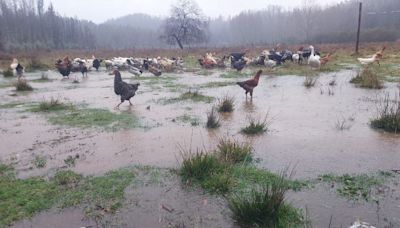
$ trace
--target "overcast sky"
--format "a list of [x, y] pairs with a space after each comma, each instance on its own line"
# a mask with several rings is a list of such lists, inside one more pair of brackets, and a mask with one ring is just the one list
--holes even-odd
[[[168, 15], [171, 4], [176, 3], [176, 0], [45, 0], [46, 3], [52, 2], [56, 10], [63, 16], [77, 17], [81, 19], [86, 19], [97, 23], [101, 23], [108, 19], [120, 17], [128, 14], [139, 13], [145, 13], [157, 16], [164, 16]], [[207, 16], [212, 17], [235, 15], [245, 10], [260, 10], [265, 8], [269, 5], [279, 5], [285, 8], [292, 8], [301, 5], [302, 0], [197, 0], [196, 2]], [[342, 1], [344, 0], [315, 0], [316, 3], [324, 6]]]

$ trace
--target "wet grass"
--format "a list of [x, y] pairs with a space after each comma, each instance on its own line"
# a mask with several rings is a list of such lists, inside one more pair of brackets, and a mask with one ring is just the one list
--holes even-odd
[[96, 127], [101, 128], [105, 130], [112, 131], [116, 131], [120, 129], [125, 129], [143, 127], [140, 123], [139, 119], [135, 115], [127, 113], [121, 113], [119, 114], [110, 112], [110, 111], [105, 109], [87, 108], [83, 108], [79, 109], [73, 109], [66, 112], [57, 112], [56, 115], [49, 116], [49, 121], [54, 124], [60, 125], [64, 125], [74, 127], [85, 128]]
[[306, 76], [304, 81], [303, 84], [306, 88], [310, 88], [314, 87], [318, 79], [317, 77], [310, 76]]
[[0, 84], [0, 89], [10, 87], [14, 86], [13, 85], [9, 83], [3, 83], [5, 84]]
[[12, 70], [10, 69], [6, 69], [8, 70], [3, 71], [3, 73], [2, 73], [4, 77], [13, 77], [14, 75]]
[[[265, 170], [259, 169], [251, 164], [248, 159], [252, 156], [252, 147], [248, 144], [228, 139], [222, 139], [214, 152], [207, 152], [203, 150], [198, 150], [194, 151], [181, 149], [181, 153], [183, 160], [180, 168], [178, 172], [184, 183], [199, 186], [208, 192], [225, 196], [228, 201], [233, 214], [233, 218], [241, 225], [245, 227], [300, 227], [305, 222], [301, 211], [284, 202], [284, 195], [287, 190], [291, 189], [298, 190], [308, 185], [308, 183], [299, 181], [293, 181], [286, 178], [286, 176], [275, 174]], [[273, 222], [274, 226], [266, 226], [268, 221]]]
[[13, 83], [13, 85], [16, 89], [18, 91], [33, 91], [33, 87], [26, 81], [28, 80], [20, 79]]
[[285, 195], [288, 190], [286, 183], [286, 176], [281, 174], [278, 179], [270, 184], [257, 189], [252, 189], [249, 194], [237, 194], [230, 198], [229, 202], [229, 206], [233, 214], [233, 217], [236, 222], [243, 227], [280, 227], [284, 228], [289, 227], [301, 227], [304, 223], [303, 215], [301, 211], [285, 203]]
[[234, 82], [224, 81], [218, 81], [216, 82], [210, 82], [203, 84], [197, 85], [196, 87], [200, 89], [205, 88], [218, 88], [227, 86], [231, 86], [234, 85]]
[[34, 112], [53, 112], [65, 110], [71, 110], [75, 108], [72, 104], [68, 104], [64, 103], [58, 98], [51, 97], [50, 100], [47, 101], [45, 100], [41, 102], [37, 105], [33, 105], [33, 107], [29, 109], [29, 111]]
[[219, 99], [218, 104], [218, 111], [224, 113], [229, 113], [234, 111], [234, 108], [235, 98], [231, 96], [227, 95], [226, 94], [223, 98]]
[[61, 171], [56, 174], [55, 177], [49, 180], [39, 177], [33, 177], [26, 179], [16, 179], [14, 171], [12, 167], [0, 164], [0, 227], [10, 226], [14, 222], [24, 218], [28, 218], [41, 211], [57, 206], [64, 207], [78, 206], [83, 206], [87, 215], [99, 220], [105, 213], [113, 213], [121, 206], [125, 188], [131, 183], [134, 178], [134, 172], [124, 169], [110, 172], [100, 177], [94, 177], [92, 176], [84, 177], [71, 171]]
[[383, 88], [383, 83], [379, 77], [376, 71], [371, 67], [366, 67], [361, 70], [361, 71], [357, 76], [351, 79], [350, 83], [356, 84], [358, 86], [364, 88], [375, 89], [379, 89]]
[[221, 78], [238, 78], [247, 77], [251, 75], [255, 75], [255, 71], [253, 74], [253, 72], [245, 71], [240, 72], [232, 70], [229, 70], [221, 74], [220, 75]]
[[390, 98], [389, 94], [386, 94], [384, 98], [379, 102], [378, 107], [378, 114], [376, 118], [372, 120], [371, 121], [371, 126], [374, 128], [383, 130], [388, 132], [395, 133], [395, 134], [400, 133], [400, 99], [397, 97], [394, 101]]
[[207, 113], [207, 120], [206, 127], [210, 129], [215, 129], [220, 127], [220, 121], [216, 111], [214, 107], [213, 107], [210, 112]]
[[252, 146], [248, 143], [241, 143], [237, 140], [232, 139], [228, 138], [221, 138], [217, 147], [216, 153], [220, 161], [224, 163], [233, 164], [244, 163], [251, 162], [253, 158], [253, 150]]
[[212, 97], [201, 94], [199, 91], [192, 91], [190, 90], [186, 92], [181, 94], [179, 97], [171, 98], [163, 98], [158, 100], [157, 102], [164, 104], [168, 104], [180, 102], [184, 101], [201, 102], [210, 103], [215, 99]]
[[38, 79], [35, 79], [31, 81], [33, 82], [51, 82], [52, 80], [48, 78], [48, 74], [44, 72], [42, 72], [41, 75], [42, 76]]
[[245, 127], [241, 129], [241, 133], [245, 134], [246, 135], [258, 135], [262, 134], [268, 130], [268, 125], [267, 118], [264, 119], [264, 120], [253, 118], [255, 117], [248, 117], [249, 124]]
[[0, 109], [8, 109], [15, 108], [19, 106], [24, 105], [24, 103], [18, 102], [10, 102], [12, 103], [8, 103], [0, 105]]
[[200, 119], [198, 117], [189, 115], [188, 114], [184, 114], [184, 115], [177, 117], [176, 120], [184, 123], [189, 123], [193, 126], [198, 126], [200, 123]]
[[374, 191], [379, 187], [383, 185], [387, 179], [393, 176], [393, 174], [386, 172], [379, 172], [376, 174], [371, 175], [365, 174], [360, 174], [356, 175], [346, 174], [340, 176], [329, 174], [323, 175], [319, 177], [321, 181], [325, 182], [334, 183], [337, 185], [336, 188], [338, 194], [349, 199], [354, 200], [358, 200], [363, 199], [367, 201], [371, 201], [373, 199]]
[[47, 162], [47, 161], [46, 157], [37, 155], [34, 160], [33, 163], [36, 168], [44, 168], [46, 166]]

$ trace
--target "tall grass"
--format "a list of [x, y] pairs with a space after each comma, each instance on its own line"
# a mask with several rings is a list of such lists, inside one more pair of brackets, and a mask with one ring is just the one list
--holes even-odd
[[4, 77], [13, 77], [14, 75], [12, 70], [8, 69], [4, 71], [2, 72], [4, 73], [2, 73]]
[[219, 112], [223, 112], [227, 113], [235, 111], [234, 110], [234, 106], [235, 98], [231, 96], [227, 95], [221, 99], [219, 100], [218, 109]]
[[232, 139], [228, 138], [221, 138], [217, 147], [216, 153], [218, 157], [222, 162], [230, 164], [235, 164], [244, 162], [248, 162], [252, 161], [252, 154], [253, 150], [252, 146], [248, 143], [241, 143], [237, 140]]
[[297, 210], [284, 202], [286, 193], [288, 189], [285, 178], [286, 178], [286, 174], [282, 172], [278, 179], [268, 185], [263, 186], [258, 189], [252, 189], [250, 193], [244, 193], [233, 196], [229, 201], [229, 206], [237, 223], [244, 227], [265, 227], [269, 228], [282, 227], [296, 227], [303, 222], [301, 213]]
[[13, 84], [15, 87], [17, 91], [32, 91], [33, 89], [33, 87], [24, 79], [20, 79], [13, 83]]
[[216, 112], [214, 106], [208, 114], [207, 112], [207, 120], [206, 127], [211, 129], [215, 129], [220, 127], [220, 123], [219, 118]]
[[381, 80], [379, 78], [377, 72], [375, 72], [372, 68], [368, 67], [363, 68], [361, 71], [357, 76], [352, 79], [351, 79], [350, 83], [353, 83], [361, 87], [366, 88], [375, 89], [379, 89], [383, 88], [383, 84]]
[[264, 120], [253, 118], [255, 117], [248, 117], [249, 124], [245, 127], [241, 129], [241, 133], [248, 135], [257, 135], [262, 134], [268, 130], [268, 128], [267, 115]]
[[303, 84], [306, 88], [310, 88], [315, 86], [316, 83], [318, 78], [316, 77], [310, 76], [306, 76], [304, 81]]
[[374, 128], [381, 129], [388, 132], [396, 133], [400, 133], [400, 101], [399, 97], [396, 97], [396, 99], [392, 100], [389, 95], [390, 94], [386, 94], [383, 99], [379, 102], [378, 107], [378, 114], [376, 118], [372, 120], [371, 121], [371, 126]]

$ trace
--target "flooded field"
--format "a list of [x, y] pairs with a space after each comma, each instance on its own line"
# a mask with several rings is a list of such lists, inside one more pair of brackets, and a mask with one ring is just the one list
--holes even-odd
[[[182, 160], [178, 147], [213, 149], [221, 137], [231, 136], [241, 141], [251, 142], [260, 168], [278, 172], [289, 166], [295, 167], [294, 179], [315, 179], [324, 174], [368, 174], [399, 169], [400, 153], [400, 136], [371, 129], [370, 120], [377, 115], [378, 102], [386, 93], [393, 97], [400, 94], [397, 83], [386, 83], [383, 90], [373, 90], [358, 88], [348, 82], [356, 75], [356, 70], [344, 70], [334, 73], [326, 73], [319, 76], [314, 87], [305, 88], [303, 76], [271, 76], [268, 72], [264, 72], [251, 100], [245, 96], [244, 92], [235, 82], [252, 77], [254, 72], [250, 69], [241, 74], [234, 74], [216, 70], [206, 75], [202, 72], [164, 74], [158, 78], [146, 73], [137, 78], [127, 72], [122, 72], [123, 81], [140, 83], [139, 90], [132, 100], [133, 106], [126, 102], [118, 109], [114, 109], [120, 98], [113, 93], [113, 76], [103, 71], [90, 73], [77, 84], [68, 79], [61, 79], [58, 73], [53, 71], [29, 73], [25, 76], [35, 90], [31, 92], [17, 92], [10, 85], [11, 79], [1, 79], [0, 127], [1, 161], [6, 164], [11, 164], [18, 172], [18, 177], [50, 176], [61, 169], [70, 169], [80, 174], [97, 176], [124, 167], [137, 165], [161, 168], [177, 168]], [[106, 217], [107, 222], [117, 227], [166, 227], [169, 223], [179, 227], [180, 221], [188, 227], [235, 227], [224, 201], [214, 196], [204, 195], [200, 192], [192, 192], [181, 187], [176, 177], [166, 176], [161, 183], [126, 189], [125, 195], [127, 199], [122, 208], [115, 216]], [[289, 194], [288, 201], [300, 208], [306, 208], [315, 227], [346, 227], [359, 218], [379, 227], [400, 227], [400, 190], [398, 174], [386, 186], [380, 203], [348, 200], [337, 195], [328, 184], [317, 184], [311, 188]], [[75, 127], [53, 118], [64, 114], [30, 112], [30, 105], [55, 98], [86, 109], [107, 110], [116, 114], [124, 114], [136, 120], [135, 126], [112, 128], [101, 126]], [[53, 227], [49, 221], [79, 221], [82, 212], [68, 209], [67, 213], [46, 212], [33, 218], [31, 222], [24, 221], [14, 227]], [[235, 97], [235, 111], [230, 114], [221, 114], [221, 127], [215, 131], [205, 128], [208, 113], [216, 102], [226, 95]], [[249, 137], [239, 133], [251, 117], [268, 120], [268, 132], [259, 136]], [[206, 97], [197, 102], [180, 99], [181, 94], [189, 91], [197, 91]], [[176, 210], [169, 213], [158, 207], [164, 202]], [[46, 164], [42, 169], [34, 166], [39, 156]], [[48, 75], [49, 80], [38, 81], [43, 73]], [[93, 225], [90, 220], [77, 224], [81, 226]], [[73, 159], [74, 166], [69, 166], [67, 161]], [[190, 217], [195, 214], [199, 217]]]

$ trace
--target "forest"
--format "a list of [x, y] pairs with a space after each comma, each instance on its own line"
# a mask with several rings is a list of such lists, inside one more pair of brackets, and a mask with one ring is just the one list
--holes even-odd
[[[100, 24], [74, 18], [61, 16], [51, 4], [46, 7], [43, 0], [0, 0], [0, 51], [47, 49], [114, 49], [137, 48], [175, 48], [160, 39], [163, 25], [166, 18], [155, 17], [144, 14], [134, 14], [110, 20]], [[358, 1], [354, 0], [346, 1], [333, 6], [323, 8], [306, 0], [301, 7], [290, 10], [286, 10], [278, 6], [266, 6], [266, 8], [255, 11], [245, 11], [235, 16], [227, 18], [208, 18], [208, 35], [204, 42], [191, 45], [193, 47], [221, 47], [249, 45], [253, 46], [280, 43], [344, 43], [354, 41], [356, 32], [358, 15]], [[361, 40], [367, 42], [394, 41], [400, 38], [400, 0], [363, 0], [363, 11], [361, 35]]]

